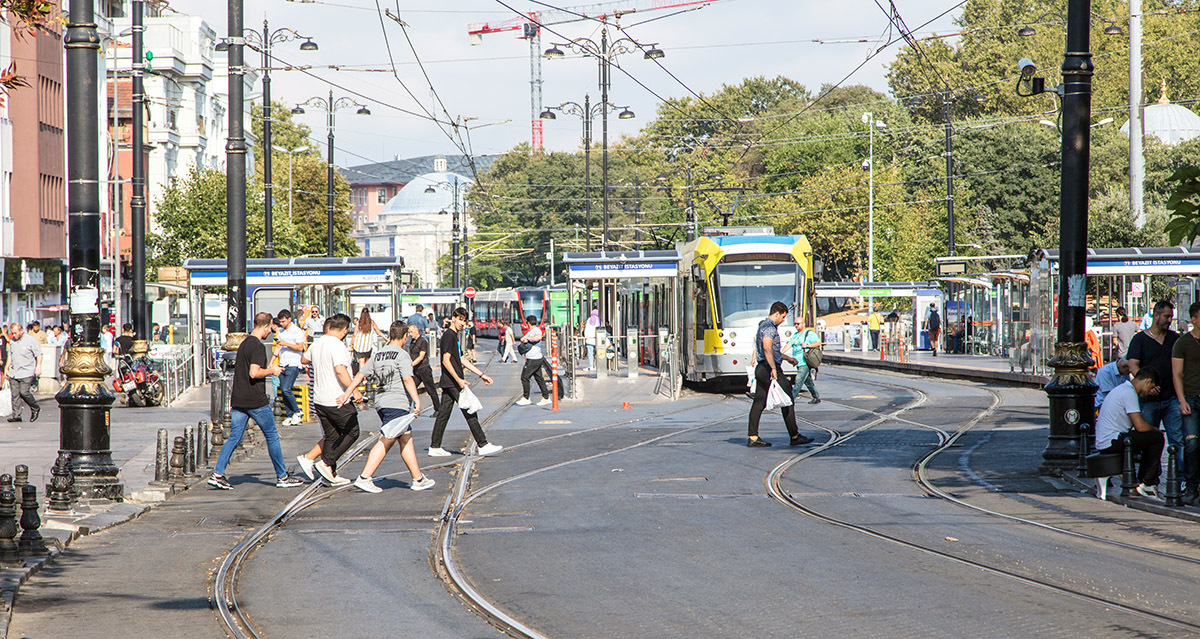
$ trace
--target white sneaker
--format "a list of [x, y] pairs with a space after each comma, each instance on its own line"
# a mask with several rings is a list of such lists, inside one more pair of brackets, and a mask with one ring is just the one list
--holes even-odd
[[439, 447], [436, 448], [430, 447], [427, 452], [427, 455], [431, 457], [447, 457], [453, 454], [443, 448]]
[[290, 425], [294, 426], [300, 424], [302, 419], [301, 413], [295, 413], [290, 419]]
[[314, 461], [307, 458], [303, 455], [298, 455], [297, 461], [301, 469], [308, 478], [310, 480], [316, 479], [315, 478], [313, 470], [314, 466]]
[[1136, 489], [1137, 493], [1144, 497], [1157, 499], [1158, 497], [1157, 491], [1155, 486], [1150, 486], [1140, 482]]
[[321, 459], [319, 459], [312, 464], [316, 471], [320, 474], [322, 478], [331, 483], [335, 481], [335, 474], [332, 468]]
[[422, 476], [421, 479], [413, 481], [410, 486], [410, 489], [414, 491], [422, 491], [433, 487], [436, 483], [435, 481], [427, 476]]
[[537, 402], [538, 407], [539, 406], [543, 406], [550, 405], [552, 402], [551, 398], [547, 397], [546, 397]]
[[373, 478], [367, 478], [359, 475], [354, 482], [354, 486], [368, 493], [377, 493], [382, 492], [382, 489], [375, 485]]
[[323, 478], [323, 483], [328, 486], [334, 487], [338, 487], [347, 485], [351, 483], [351, 480], [341, 476], [336, 476], [331, 480], [324, 480]]
[[488, 443], [483, 446], [478, 448], [477, 454], [482, 456], [483, 455], [488, 455], [496, 453], [502, 450], [503, 446], [492, 443]]
[[515, 405], [520, 406], [526, 406], [531, 404], [530, 399], [523, 397], [515, 402]]

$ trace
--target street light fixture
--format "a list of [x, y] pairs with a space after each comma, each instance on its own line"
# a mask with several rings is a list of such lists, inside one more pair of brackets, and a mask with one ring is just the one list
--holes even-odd
[[[873, 139], [875, 129], [883, 130], [887, 128], [885, 123], [875, 119], [873, 113], [865, 112], [862, 116], [862, 122], [868, 126], [869, 138], [869, 157], [866, 164], [869, 173], [868, 240], [868, 280], [873, 284], [875, 280], [874, 276], [873, 243], [874, 234], [873, 217]], [[873, 314], [873, 297], [868, 296], [868, 312]]]
[[288, 176], [289, 180], [288, 197], [288, 211], [289, 221], [292, 217], [293, 207], [293, 164], [294, 154], [303, 152], [308, 150], [309, 146], [305, 145], [294, 149], [289, 149], [276, 145], [272, 145], [271, 148], [279, 152], [288, 154], [289, 158], [289, 165]]
[[[464, 281], [463, 288], [469, 286], [469, 270], [466, 247], [466, 239], [467, 231], [465, 221], [460, 227], [460, 204], [461, 188], [465, 185], [459, 180], [457, 175], [453, 175], [453, 181], [438, 182], [430, 184], [424, 190], [424, 194], [435, 194], [438, 187], [449, 190], [453, 193], [452, 244], [452, 288], [460, 288], [459, 267], [461, 253], [463, 267]], [[446, 214], [444, 208], [439, 214]]]
[[305, 113], [304, 106], [313, 106], [325, 110], [327, 114], [327, 153], [328, 157], [327, 176], [327, 242], [326, 257], [334, 257], [334, 148], [335, 115], [338, 109], [358, 107], [356, 114], [361, 115], [371, 115], [366, 106], [346, 97], [333, 98], [333, 90], [329, 90], [328, 97], [315, 96], [292, 108], [291, 113], [299, 115]]
[[[665, 53], [655, 44], [642, 44], [627, 36], [609, 42], [607, 26], [602, 29], [599, 43], [589, 38], [577, 38], [567, 43], [554, 44], [542, 54], [548, 58], [563, 58], [564, 53], [560, 46], [566, 47], [597, 59], [599, 67], [599, 87], [601, 91], [602, 141], [602, 168], [604, 224], [601, 245], [602, 250], [608, 250], [609, 223], [608, 164], [608, 113], [611, 106], [607, 95], [611, 84], [610, 73], [613, 57], [642, 50], [644, 59], [655, 60], [665, 57]], [[618, 114], [618, 119], [630, 119], [636, 116], [627, 107]]]

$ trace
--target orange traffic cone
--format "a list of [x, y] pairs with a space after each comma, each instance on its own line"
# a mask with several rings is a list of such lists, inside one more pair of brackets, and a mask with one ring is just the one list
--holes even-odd
[[631, 406], [629, 402], [625, 401], [624, 403], [623, 401], [622, 409], [631, 409]]

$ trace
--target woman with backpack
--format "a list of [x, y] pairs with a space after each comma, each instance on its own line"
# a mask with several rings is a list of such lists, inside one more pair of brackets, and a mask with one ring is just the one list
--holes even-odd
[[793, 356], [797, 361], [797, 369], [796, 382], [793, 386], [793, 402], [802, 386], [806, 386], [811, 396], [809, 404], [818, 404], [822, 401], [814, 382], [816, 367], [819, 363], [820, 348], [824, 345], [814, 329], [807, 328], [803, 317], [797, 316], [794, 323], [795, 331], [789, 339], [789, 345]]

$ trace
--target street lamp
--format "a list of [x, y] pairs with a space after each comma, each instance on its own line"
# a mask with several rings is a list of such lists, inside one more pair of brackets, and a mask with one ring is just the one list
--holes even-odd
[[[882, 130], [886, 129], [886, 123], [876, 120], [871, 112], [865, 112], [862, 116], [862, 122], [868, 126], [869, 138], [869, 157], [865, 164], [869, 174], [869, 203], [868, 210], [869, 214], [868, 225], [868, 279], [872, 284], [876, 281], [874, 277], [873, 248], [874, 229], [873, 224], [873, 136], [876, 129]], [[869, 313], [873, 312], [873, 297], [868, 295], [868, 307]]]
[[[461, 250], [464, 273], [467, 272], [466, 237], [466, 227], [465, 220], [460, 228], [460, 195], [463, 184], [459, 179], [457, 175], [453, 175], [453, 182], [440, 182], [428, 185], [424, 190], [424, 194], [434, 194], [438, 188], [450, 190], [453, 194], [452, 241], [452, 288], [460, 288], [459, 270], [460, 240], [462, 243], [462, 250]], [[469, 274], [464, 278], [467, 282], [464, 286], [469, 286]], [[447, 213], [443, 209], [442, 214]]]
[[297, 115], [305, 114], [304, 106], [312, 106], [325, 110], [327, 114], [327, 148], [328, 156], [327, 179], [327, 257], [334, 257], [334, 145], [335, 115], [337, 110], [352, 107], [358, 107], [356, 114], [361, 115], [370, 115], [370, 109], [348, 97], [340, 97], [335, 100], [331, 89], [327, 98], [315, 96], [292, 108], [291, 113]]
[[[629, 119], [635, 116], [628, 107], [616, 107], [604, 101], [598, 104], [592, 105], [589, 94], [585, 94], [584, 105], [571, 101], [564, 102], [558, 106], [545, 108], [539, 117], [548, 120], [556, 120], [555, 110], [580, 117], [583, 123], [582, 140], [585, 157], [585, 176], [584, 199], [586, 233], [585, 238], [587, 251], [591, 251], [590, 196], [590, 149], [592, 141], [592, 122], [596, 116], [619, 108], [623, 111], [617, 116], [621, 119]], [[605, 220], [605, 231], [604, 238], [607, 239], [607, 214]], [[607, 203], [607, 188], [605, 194], [605, 202]], [[607, 213], [607, 204], [605, 208]]]
[[[272, 32], [269, 28], [268, 21], [264, 18], [261, 34], [252, 30], [245, 30], [245, 42], [252, 48], [258, 49], [262, 54], [263, 88], [263, 147], [269, 150], [264, 155], [264, 211], [265, 215], [264, 256], [268, 258], [274, 258], [273, 227], [273, 192], [272, 155], [269, 151], [272, 147], [272, 121], [271, 84], [270, 74], [272, 59], [271, 51], [274, 44], [303, 39], [304, 41], [299, 47], [301, 51], [318, 51], [318, 45], [310, 39], [289, 28], [280, 28]], [[289, 217], [291, 212], [290, 199], [290, 185], [291, 165], [289, 156]]]
[[[562, 58], [564, 53], [560, 45], [597, 58], [599, 66], [599, 85], [601, 92], [601, 105], [610, 105], [608, 94], [611, 82], [610, 77], [611, 59], [622, 54], [642, 51], [644, 59], [655, 60], [664, 57], [665, 53], [657, 47], [657, 43], [646, 45], [625, 36], [609, 43], [606, 26], [601, 32], [601, 38], [599, 43], [587, 38], [577, 38], [568, 43], [554, 44], [542, 54], [548, 58]], [[602, 171], [604, 224], [601, 245], [601, 250], [608, 250], [609, 211], [608, 174], [608, 108], [602, 108]], [[630, 119], [636, 116], [627, 106], [618, 115], [618, 119]]]
[[288, 212], [289, 222], [292, 218], [293, 196], [293, 164], [294, 154], [303, 152], [308, 150], [309, 146], [305, 145], [294, 149], [289, 149], [276, 145], [272, 145], [271, 148], [279, 152], [288, 154], [289, 159], [288, 168], [289, 166], [288, 175], [289, 180], [288, 195]]

